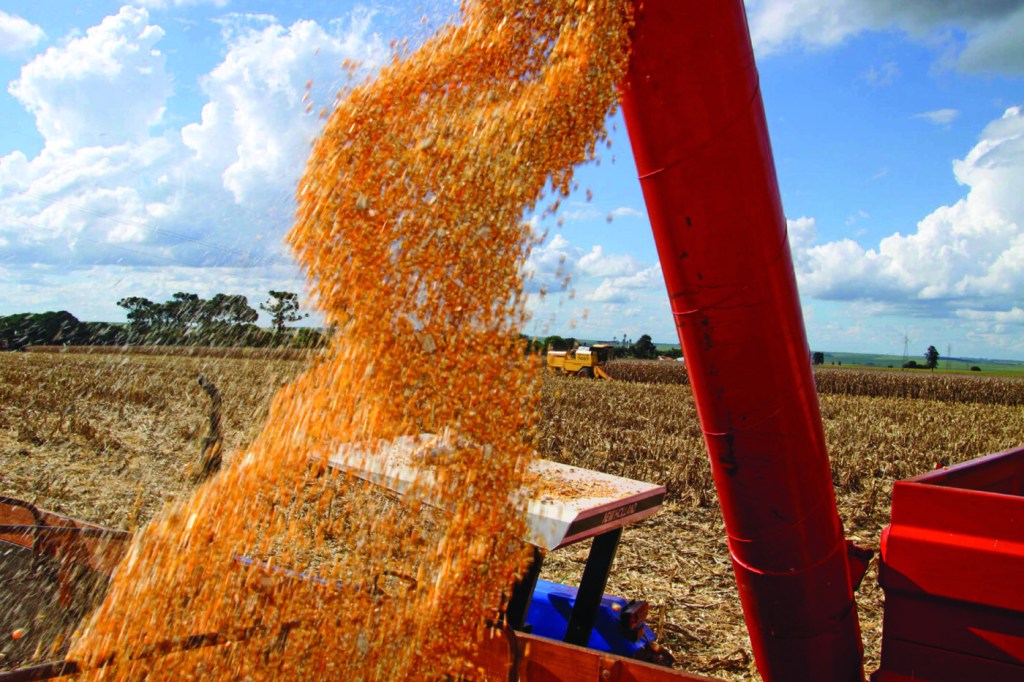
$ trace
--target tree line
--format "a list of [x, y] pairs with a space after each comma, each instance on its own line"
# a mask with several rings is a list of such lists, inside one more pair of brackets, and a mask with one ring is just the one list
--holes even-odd
[[[127, 323], [82, 322], [68, 311], [57, 311], [0, 316], [0, 350], [19, 350], [28, 346], [150, 346], [154, 345], [183, 346], [276, 347], [316, 348], [326, 346], [332, 332], [305, 327], [293, 328], [288, 326], [308, 316], [300, 311], [298, 295], [293, 292], [270, 290], [268, 298], [257, 306], [270, 316], [271, 329], [256, 326], [259, 314], [244, 295], [218, 293], [207, 300], [190, 292], [177, 292], [168, 300], [160, 302], [137, 296], [125, 297], [116, 302], [126, 313]], [[614, 357], [649, 359], [665, 356], [676, 358], [682, 356], [679, 349], [659, 350], [647, 333], [635, 341], [624, 336], [612, 341]], [[570, 350], [583, 344], [575, 338], [556, 335], [532, 339], [521, 335], [526, 352], [541, 354], [548, 350]]]
[[324, 346], [329, 335], [313, 328], [291, 329], [287, 326], [308, 316], [299, 311], [298, 295], [292, 292], [271, 290], [267, 299], [258, 306], [270, 315], [272, 327], [268, 330], [255, 325], [259, 315], [243, 295], [218, 293], [209, 299], [187, 292], [177, 292], [168, 301], [156, 302], [137, 296], [122, 298], [116, 305], [126, 310], [127, 323], [83, 322], [67, 311], [19, 314], [0, 317], [0, 349], [17, 350], [32, 345], [170, 345], [270, 347], [279, 346], [310, 348]]
[[[623, 335], [622, 340], [614, 339], [611, 343], [613, 357], [621, 358], [655, 359], [661, 356], [675, 358], [682, 357], [681, 350], [674, 348], [659, 352], [650, 335], [644, 334], [634, 342]], [[533, 339], [530, 343], [530, 351], [539, 353], [549, 350], [561, 351], [570, 350], [582, 344], [576, 338], [554, 335], [541, 339]]]
[[[923, 364], [919, 363], [915, 360], [910, 360], [902, 364], [902, 369], [928, 369], [933, 370], [938, 367], [940, 356], [939, 352], [934, 345], [930, 345], [923, 355], [925, 360]], [[812, 365], [819, 366], [825, 364], [825, 353], [818, 351], [812, 353]], [[972, 367], [972, 371], [980, 371], [980, 368]], [[840, 366], [843, 364], [838, 362]], [[893, 366], [889, 365], [890, 369]]]

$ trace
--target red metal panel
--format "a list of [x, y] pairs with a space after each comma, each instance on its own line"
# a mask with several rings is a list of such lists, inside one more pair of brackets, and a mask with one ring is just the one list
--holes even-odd
[[1020, 678], [1024, 680], [1024, 671], [1020, 667], [1024, 657], [1024, 633], [1019, 612], [995, 608], [981, 608], [975, 603], [933, 597], [925, 594], [900, 591], [889, 588], [886, 593], [884, 631], [885, 642], [891, 643], [895, 641], [915, 642], [927, 646], [1014, 665]]
[[517, 675], [515, 679], [523, 682], [715, 682], [715, 679], [587, 649], [523, 633], [516, 633]]
[[1020, 667], [965, 654], [891, 639], [883, 644], [883, 657], [895, 662], [888, 668], [883, 668], [872, 675], [871, 682], [920, 682], [938, 680], [947, 680], [951, 682], [1020, 682], [1022, 678]]
[[70, 570], [70, 564], [78, 564], [108, 575], [112, 574], [125, 552], [132, 535], [128, 532], [111, 529], [37, 508], [29, 502], [3, 497], [0, 501], [0, 526], [8, 527], [8, 531], [0, 531], [0, 540], [31, 549], [39, 553], [58, 557]]
[[883, 584], [888, 587], [912, 591], [994, 607], [1015, 609], [1024, 613], [1024, 497], [1012, 496], [951, 488], [899, 482], [894, 486], [892, 523], [882, 543], [884, 566]]
[[907, 479], [907, 483], [917, 483], [952, 487], [968, 490], [973, 490], [1010, 495], [1024, 496], [1024, 463], [1021, 452], [1023, 448], [1018, 447], [926, 473]]
[[[882, 662], [879, 679], [889, 679], [886, 674], [912, 672], [920, 679], [933, 681], [971, 679], [1024, 679], [1024, 468], [1024, 446], [896, 483], [894, 488], [891, 525], [882, 533], [880, 581], [886, 593]], [[939, 659], [949, 661], [949, 665], [935, 665]]]
[[734, 567], [758, 667], [765, 680], [862, 679], [861, 645], [841, 524], [837, 513], [798, 294], [742, 0], [643, 0], [638, 6], [632, 58], [623, 94], [623, 107], [677, 329], [685, 355], [726, 524]]

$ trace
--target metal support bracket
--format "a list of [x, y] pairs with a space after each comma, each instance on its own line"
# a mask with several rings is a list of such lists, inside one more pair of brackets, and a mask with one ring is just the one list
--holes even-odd
[[620, 526], [594, 538], [581, 581], [564, 640], [568, 644], [587, 647], [595, 622], [597, 611], [604, 593], [610, 571], [622, 533]]

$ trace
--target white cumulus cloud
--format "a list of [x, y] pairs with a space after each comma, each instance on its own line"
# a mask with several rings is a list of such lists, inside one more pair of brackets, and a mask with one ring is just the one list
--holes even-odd
[[960, 310], [956, 312], [957, 316], [966, 319], [974, 321], [982, 321], [1004, 325], [1011, 324], [1024, 326], [1024, 309], [1017, 307], [1004, 311], [992, 311]]
[[553, 293], [566, 289], [580, 289], [586, 300], [605, 301], [624, 301], [632, 299], [629, 291], [651, 287], [653, 283], [661, 285], [659, 266], [645, 268], [641, 262], [632, 255], [607, 253], [603, 245], [593, 245], [588, 253], [571, 243], [560, 234], [555, 234], [551, 239], [533, 250], [524, 265], [524, 274], [527, 278], [527, 289], [535, 294], [542, 289]]
[[[302, 276], [292, 267], [281, 265], [265, 267], [254, 272], [251, 268], [193, 268], [160, 263], [154, 266], [101, 265], [68, 272], [59, 266], [37, 266], [25, 269], [0, 268], [0, 285], [16, 303], [18, 311], [67, 310], [82, 320], [112, 320], [123, 317], [125, 311], [115, 304], [124, 297], [141, 295], [156, 301], [169, 300], [175, 292], [184, 291], [196, 293], [206, 299], [217, 293], [232, 293], [247, 296], [249, 305], [255, 308], [268, 298], [269, 289], [303, 292]], [[302, 300], [305, 307], [310, 301]]]
[[969, 42], [960, 56], [959, 64], [962, 69], [969, 71], [989, 71], [1021, 75], [1024, 71], [1024, 10], [1019, 9], [1016, 13], [1008, 17], [1006, 21], [995, 23], [986, 29], [982, 36]]
[[150, 128], [161, 121], [167, 99], [171, 93], [171, 79], [165, 72], [165, 58], [155, 46], [165, 33], [162, 28], [148, 23], [148, 13], [144, 10], [125, 6], [115, 15], [106, 17], [99, 25], [88, 29], [85, 36], [71, 40], [66, 45], [50, 48], [23, 67], [20, 78], [9, 85], [9, 92], [35, 116], [37, 127], [49, 146], [61, 148], [114, 145], [131, 140], [141, 140], [147, 136]]
[[760, 54], [768, 54], [782, 50], [794, 45], [801, 45], [812, 48], [824, 48], [839, 44], [849, 36], [865, 28], [866, 18], [858, 3], [850, 0], [837, 0], [833, 2], [823, 3], [816, 0], [747, 0], [746, 4], [749, 18], [751, 37], [755, 47]]
[[550, 240], [533, 249], [523, 266], [523, 272], [526, 279], [526, 287], [529, 292], [536, 293], [542, 290], [555, 292], [568, 285], [569, 281], [575, 276], [577, 263], [582, 255], [582, 249], [573, 245], [560, 234], [556, 234]]
[[0, 53], [14, 54], [33, 47], [46, 37], [42, 28], [18, 16], [12, 15], [0, 10]]
[[602, 245], [594, 245], [590, 251], [579, 259], [577, 266], [584, 274], [597, 277], [626, 276], [635, 274], [641, 267], [640, 262], [633, 256], [626, 254], [606, 254]]
[[941, 206], [919, 222], [915, 231], [904, 234], [898, 232], [881, 240], [876, 248], [866, 248], [851, 239], [814, 245], [813, 221], [806, 218], [790, 222], [790, 235], [802, 293], [818, 299], [873, 301], [888, 306], [941, 315], [958, 314], [962, 317], [975, 310], [991, 314], [1013, 310], [1024, 297], [1024, 195], [1020, 191], [1020, 179], [1024, 174], [1024, 115], [1020, 107], [1012, 107], [985, 128], [976, 144], [964, 158], [953, 163], [956, 180], [970, 189], [964, 198], [949, 206]]
[[640, 292], [647, 292], [657, 289], [665, 290], [660, 264], [656, 264], [627, 276], [605, 278], [595, 290], [585, 296], [585, 300], [604, 303], [625, 303], [637, 300]]
[[[34, 268], [91, 271], [98, 267], [173, 267], [194, 269], [197, 278], [205, 269], [286, 267], [297, 274], [282, 239], [294, 215], [294, 189], [312, 141], [322, 125], [318, 110], [330, 106], [345, 81], [340, 65], [347, 58], [367, 65], [361, 75], [385, 61], [388, 50], [365, 11], [327, 29], [307, 20], [284, 26], [274, 22], [235, 32], [224, 46], [223, 59], [200, 80], [206, 100], [198, 121], [175, 129], [161, 119], [173, 91], [159, 43], [166, 33], [143, 8], [126, 7], [30, 61], [9, 89], [34, 116], [46, 144], [34, 157], [15, 150], [0, 159], [0, 270], [25, 287], [23, 274]], [[313, 111], [307, 111], [307, 83], [310, 79]], [[45, 277], [50, 286], [60, 286], [53, 271]]]
[[826, 3], [815, 0], [746, 0], [752, 38], [757, 51], [764, 55], [800, 46], [811, 49], [821, 49], [835, 46], [860, 33], [871, 30], [901, 30], [918, 39], [946, 39], [950, 29], [963, 33], [963, 40], [957, 55], [957, 67], [969, 71], [990, 71], [1014, 74], [1024, 73], [1024, 42], [1019, 37], [1024, 34], [1024, 4], [1019, 0], [986, 0], [971, 2], [960, 0], [904, 0], [898, 3], [887, 0], [832, 0]]
[[355, 39], [339, 40], [313, 21], [300, 21], [287, 28], [275, 23], [258, 30], [250, 30], [239, 35], [224, 60], [203, 79], [202, 86], [210, 100], [203, 108], [201, 122], [183, 127], [182, 139], [201, 162], [222, 169], [222, 183], [238, 203], [264, 192], [267, 184], [278, 185], [281, 178], [297, 179], [305, 160], [310, 142], [321, 125], [316, 110], [306, 114], [305, 85], [309, 79], [318, 84], [320, 107], [331, 104], [329, 85], [338, 82], [341, 60], [356, 55], [371, 67], [382, 63], [387, 53], [382, 41], [368, 34], [370, 17], [362, 14], [354, 25]]

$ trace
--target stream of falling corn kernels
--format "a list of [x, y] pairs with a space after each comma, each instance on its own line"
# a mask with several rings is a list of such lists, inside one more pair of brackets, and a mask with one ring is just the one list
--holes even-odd
[[[630, 0], [483, 0], [464, 4], [461, 17], [412, 53], [397, 57], [373, 81], [350, 89], [338, 103], [313, 149], [298, 189], [296, 222], [288, 238], [308, 277], [310, 290], [337, 332], [329, 350], [275, 398], [267, 423], [254, 444], [190, 499], [164, 512], [140, 533], [116, 574], [103, 604], [88, 620], [68, 655], [98, 679], [378, 679], [489, 678], [471, 662], [474, 651], [526, 562], [522, 505], [516, 496], [532, 455], [538, 364], [527, 361], [517, 335], [525, 321], [522, 267], [533, 238], [521, 220], [542, 197], [568, 194], [574, 166], [593, 156], [627, 60]], [[437, 476], [398, 499], [327, 467], [325, 459], [343, 443], [372, 444], [401, 435], [446, 432], [452, 451], [430, 466]], [[174, 653], [185, 636], [213, 633], [226, 644]], [[306, 574], [305, 580], [276, 567]], [[423, 499], [442, 507], [433, 513]]]

